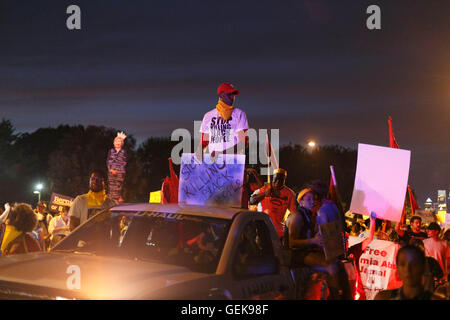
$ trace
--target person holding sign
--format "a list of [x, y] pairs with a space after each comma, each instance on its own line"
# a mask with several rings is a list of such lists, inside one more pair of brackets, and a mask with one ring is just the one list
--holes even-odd
[[283, 246], [292, 250], [292, 263], [294, 267], [310, 267], [314, 270], [324, 272], [329, 275], [328, 285], [330, 290], [330, 299], [336, 299], [345, 298], [350, 299], [350, 291], [348, 279], [346, 272], [342, 264], [335, 259], [327, 262], [323, 249], [324, 245], [322, 236], [318, 231], [317, 217], [312, 211], [314, 207], [314, 194], [311, 188], [307, 188], [300, 191], [297, 197], [299, 205], [298, 209], [290, 213], [285, 224]]
[[115, 201], [122, 204], [123, 200], [121, 194], [122, 189], [126, 171], [127, 157], [126, 151], [123, 149], [124, 141], [127, 136], [122, 132], [118, 132], [115, 138], [113, 143], [114, 147], [110, 149], [108, 155], [107, 160], [108, 178], [109, 196]]
[[216, 108], [206, 113], [203, 118], [200, 130], [202, 134], [200, 143], [197, 150], [196, 155], [197, 159], [202, 159], [203, 152], [208, 148], [213, 159], [217, 153], [241, 154], [245, 154], [246, 140], [246, 133], [248, 129], [248, 124], [245, 112], [233, 106], [236, 95], [239, 95], [239, 91], [230, 83], [222, 83], [217, 90], [217, 94], [219, 98]]
[[257, 190], [253, 193], [250, 199], [250, 205], [258, 205], [258, 211], [267, 213], [270, 217], [281, 240], [283, 236], [283, 229], [284, 227], [283, 220], [288, 208], [292, 212], [296, 210], [295, 193], [290, 188], [285, 185], [287, 176], [287, 171], [281, 168], [274, 170], [273, 184], [268, 184]]

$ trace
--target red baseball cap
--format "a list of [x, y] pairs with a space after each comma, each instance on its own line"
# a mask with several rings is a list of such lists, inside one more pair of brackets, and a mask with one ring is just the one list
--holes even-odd
[[235, 88], [233, 84], [229, 83], [224, 83], [220, 84], [217, 90], [217, 95], [219, 95], [223, 92], [228, 93], [233, 93], [237, 95], [239, 95], [239, 91]]

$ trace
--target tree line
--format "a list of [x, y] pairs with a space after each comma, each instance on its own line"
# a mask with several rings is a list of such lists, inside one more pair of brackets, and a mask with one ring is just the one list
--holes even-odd
[[[3, 119], [0, 123], [0, 202], [25, 202], [33, 204], [37, 203], [37, 195], [32, 192], [39, 181], [45, 186], [41, 193], [41, 200], [49, 201], [52, 192], [73, 197], [88, 191], [89, 172], [94, 169], [102, 169], [106, 174], [106, 160], [108, 152], [118, 131], [127, 131], [120, 128], [107, 128], [103, 126], [61, 125], [55, 128], [40, 128], [31, 133], [18, 133], [9, 119]], [[334, 166], [340, 194], [347, 207], [351, 199], [356, 168], [357, 151], [337, 145], [320, 146], [311, 153], [305, 146], [288, 144], [280, 147], [279, 154], [280, 166], [288, 171], [287, 185], [297, 192], [310, 180], [319, 179], [327, 183], [330, 179], [330, 165]], [[150, 137], [138, 146], [133, 135], [128, 135], [124, 146], [128, 156], [127, 170], [124, 188], [124, 198], [126, 202], [147, 202], [151, 191], [160, 190], [163, 179], [169, 174], [168, 161], [172, 149], [179, 141], [171, 141], [170, 137]], [[175, 165], [174, 169], [178, 173], [180, 167]], [[259, 169], [259, 165], [252, 165], [255, 169]]]

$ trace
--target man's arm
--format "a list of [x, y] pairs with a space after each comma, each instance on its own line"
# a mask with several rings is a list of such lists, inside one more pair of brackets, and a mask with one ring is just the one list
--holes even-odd
[[69, 229], [69, 227], [68, 225], [61, 227], [56, 227], [56, 217], [52, 219], [49, 225], [49, 234], [54, 234], [61, 231], [65, 231]]
[[196, 158], [200, 160], [204, 159], [203, 158], [203, 154], [209, 144], [209, 134], [207, 133], [202, 133], [200, 142], [195, 153]]
[[375, 212], [371, 212], [370, 221], [369, 233], [367, 238], [362, 242], [362, 246], [361, 250], [364, 251], [367, 247], [373, 240], [375, 231], [376, 220], [376, 216]]
[[264, 186], [264, 184], [261, 178], [261, 177], [256, 170], [252, 168], [247, 168], [248, 172], [255, 177], [256, 182], [258, 186], [258, 189]]
[[71, 233], [76, 227], [78, 227], [80, 224], [80, 219], [76, 217], [72, 216], [71, 216], [69, 220], [69, 229]]
[[322, 241], [321, 237], [319, 233], [317, 233], [314, 238], [306, 239], [294, 239], [291, 237], [291, 233], [289, 236], [289, 242], [290, 248], [302, 248], [314, 245], [322, 246]]
[[267, 191], [263, 192], [261, 192], [261, 189], [256, 190], [251, 196], [250, 199], [250, 204], [252, 205], [256, 205], [260, 202], [267, 196], [271, 193], [271, 188], [269, 187]]
[[404, 237], [405, 233], [403, 229], [402, 230], [402, 226], [401, 221], [397, 223], [395, 227], [395, 230], [399, 237]]
[[79, 202], [80, 200], [79, 196], [74, 199], [74, 200], [70, 208], [68, 213], [69, 219], [69, 230], [72, 231], [80, 224], [81, 215]]
[[9, 203], [5, 203], [4, 208], [5, 206], [5, 211], [3, 213], [0, 217], [0, 224], [5, 223], [8, 217], [10, 211], [10, 207]]
[[306, 239], [298, 239], [297, 236], [301, 231], [304, 227], [303, 221], [299, 213], [294, 216], [290, 218], [293, 219], [289, 223], [288, 230], [289, 228], [289, 248], [304, 248], [313, 245], [317, 245], [322, 246], [322, 241], [319, 233], [316, 234], [314, 238]]

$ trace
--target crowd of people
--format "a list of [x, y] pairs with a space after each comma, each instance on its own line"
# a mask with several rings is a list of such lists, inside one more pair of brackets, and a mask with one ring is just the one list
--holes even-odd
[[56, 212], [49, 210], [46, 202], [42, 201], [38, 202], [34, 211], [30, 204], [23, 203], [5, 204], [4, 209], [0, 216], [0, 233], [1, 255], [5, 256], [19, 253], [41, 251], [47, 251], [51, 249], [72, 231], [81, 224], [100, 211], [113, 206], [118, 203], [106, 195], [105, 180], [103, 172], [95, 170], [90, 174], [89, 185], [89, 191], [85, 194], [80, 195], [76, 197], [70, 206], [59, 206], [60, 210]]
[[[330, 199], [329, 185], [319, 180], [312, 181], [304, 186], [297, 194], [286, 185], [288, 174], [286, 170], [277, 167], [270, 183], [264, 183], [255, 169], [247, 168], [244, 175], [241, 202], [242, 207], [267, 213], [284, 248], [290, 250], [290, 266], [311, 270], [311, 275], [318, 273], [326, 274], [330, 299], [353, 299], [354, 291], [348, 280], [348, 269], [344, 266], [344, 261], [352, 261], [359, 282], [359, 258], [374, 239], [396, 242], [400, 248], [396, 257], [397, 271], [403, 285], [398, 289], [378, 292], [376, 299], [430, 299], [438, 293], [447, 298], [448, 277], [450, 229], [445, 231], [435, 222], [430, 223], [424, 230], [420, 216], [412, 216], [408, 226], [378, 219], [374, 211], [368, 219], [353, 213], [345, 214], [337, 201]], [[115, 139], [107, 159], [108, 195], [106, 191], [105, 175], [100, 171], [91, 172], [88, 192], [76, 197], [70, 206], [55, 214], [48, 210], [46, 203], [40, 201], [34, 210], [28, 204], [18, 203], [10, 205], [6, 202], [4, 211], [0, 216], [0, 239], [2, 256], [20, 253], [49, 250], [76, 228], [101, 210], [122, 202], [122, 187], [125, 179], [126, 153], [123, 147], [126, 135], [121, 131]], [[232, 84], [222, 83], [217, 90], [219, 100], [216, 108], [205, 114], [201, 128], [202, 138], [195, 155], [200, 159], [208, 147], [212, 158], [221, 153], [243, 153], [248, 143], [246, 136], [248, 125], [245, 112], [232, 106], [239, 92]], [[338, 258], [328, 259], [324, 253], [324, 240], [320, 230], [321, 226], [334, 222], [338, 224], [342, 234], [342, 243], [345, 253]], [[171, 185], [167, 177], [163, 203], [177, 202], [177, 191], [169, 197], [168, 187], [178, 191], [178, 184]], [[345, 246], [349, 237], [362, 238], [355, 244]], [[364, 294], [361, 290], [358, 295], [364, 299]]]

